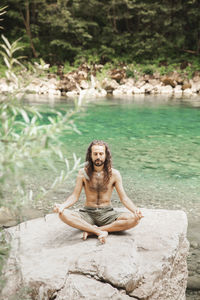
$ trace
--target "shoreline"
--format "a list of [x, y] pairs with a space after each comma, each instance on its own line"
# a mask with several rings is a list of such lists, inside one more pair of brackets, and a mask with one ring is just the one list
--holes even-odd
[[[150, 74], [140, 74], [142, 73], [130, 74], [133, 76], [131, 77], [127, 75], [127, 67], [124, 67], [107, 70], [105, 74], [104, 66], [100, 65], [95, 65], [91, 67], [87, 64], [83, 64], [76, 70], [65, 73], [61, 72], [53, 73], [44, 73], [43, 77], [34, 76], [30, 77], [29, 82], [20, 89], [24, 92], [22, 93], [41, 95], [45, 95], [51, 97], [57, 96], [60, 97], [75, 98], [79, 97], [100, 99], [108, 96], [121, 97], [127, 96], [160, 95], [173, 96], [177, 98], [186, 97], [195, 97], [200, 95], [200, 72], [196, 70], [191, 78], [184, 73], [176, 70], [167, 74], [163, 75], [157, 72]], [[0, 92], [6, 96], [6, 94], [16, 92], [16, 82], [10, 82], [5, 78], [0, 78]], [[25, 75], [23, 72], [20, 76], [22, 80]]]

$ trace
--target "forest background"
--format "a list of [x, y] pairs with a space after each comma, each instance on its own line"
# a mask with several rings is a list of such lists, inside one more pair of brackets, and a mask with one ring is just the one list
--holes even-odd
[[23, 53], [28, 59], [33, 61], [41, 58], [52, 66], [59, 65], [78, 65], [83, 62], [104, 64], [108, 62], [129, 64], [134, 62], [144, 64], [150, 62], [155, 62], [158, 64], [173, 64], [185, 61], [188, 61], [194, 64], [199, 64], [200, 46], [200, 3], [198, 0], [176, 1], [167, 0], [163, 1], [147, 0], [142, 1], [136, 0], [64, 0], [1, 0], [1, 6], [7, 6], [7, 12], [6, 17], [1, 23], [4, 28], [4, 35], [11, 41], [21, 38], [20, 46], [25, 46]]

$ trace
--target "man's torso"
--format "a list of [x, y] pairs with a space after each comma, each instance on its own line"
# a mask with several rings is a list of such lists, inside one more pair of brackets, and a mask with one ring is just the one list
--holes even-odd
[[90, 207], [103, 207], [108, 206], [110, 205], [111, 197], [116, 181], [116, 170], [112, 168], [112, 174], [110, 179], [108, 183], [104, 183], [104, 173], [103, 171], [99, 173], [94, 171], [93, 174], [92, 178], [89, 180], [86, 179], [86, 176], [83, 176], [83, 185], [85, 190], [86, 198], [85, 206]]

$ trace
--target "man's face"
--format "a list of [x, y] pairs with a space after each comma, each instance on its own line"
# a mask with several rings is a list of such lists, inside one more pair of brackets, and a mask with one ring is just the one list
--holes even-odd
[[92, 147], [92, 151], [91, 156], [93, 163], [96, 166], [102, 166], [104, 163], [106, 158], [105, 147], [104, 145], [93, 145]]

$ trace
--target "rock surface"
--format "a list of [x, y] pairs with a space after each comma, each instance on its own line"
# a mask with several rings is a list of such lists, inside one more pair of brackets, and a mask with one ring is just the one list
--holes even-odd
[[28, 288], [31, 298], [40, 300], [51, 299], [64, 300], [68, 299], [73, 300], [85, 299], [89, 300], [106, 299], [124, 300], [128, 299], [169, 300], [184, 300], [187, 281], [187, 265], [186, 260], [188, 252], [188, 242], [186, 238], [187, 224], [186, 214], [182, 211], [142, 209], [144, 217], [138, 226], [125, 232], [116, 234], [110, 234], [105, 245], [100, 244], [96, 237], [91, 237], [86, 241], [81, 240], [81, 232], [62, 223], [56, 214], [47, 215], [45, 219], [41, 218], [35, 219], [6, 230], [6, 235], [11, 241], [12, 250], [4, 271], [8, 279], [3, 291], [3, 299], [5, 300], [16, 294], [18, 289], [24, 287]]

